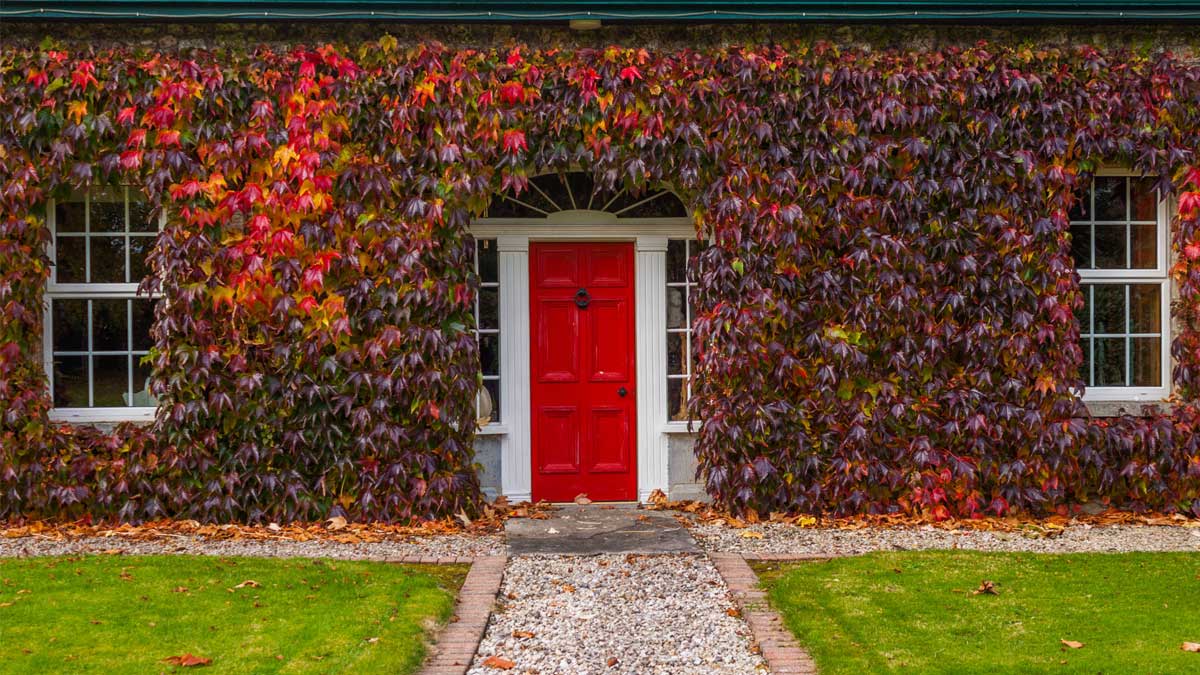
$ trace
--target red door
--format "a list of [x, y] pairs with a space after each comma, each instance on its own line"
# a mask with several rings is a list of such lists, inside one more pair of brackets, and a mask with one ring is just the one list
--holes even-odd
[[582, 492], [595, 501], [631, 501], [636, 499], [636, 432], [633, 271], [633, 246], [625, 243], [535, 243], [530, 246], [531, 282], [531, 326], [532, 488], [534, 500], [571, 501]]

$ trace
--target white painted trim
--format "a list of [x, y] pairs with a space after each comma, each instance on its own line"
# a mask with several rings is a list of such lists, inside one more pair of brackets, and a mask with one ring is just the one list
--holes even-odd
[[694, 238], [696, 234], [695, 226], [688, 218], [616, 219], [605, 222], [590, 220], [583, 223], [573, 222], [575, 218], [564, 218], [553, 221], [546, 219], [478, 219], [472, 223], [471, 232], [477, 238], [489, 238], [510, 235], [536, 240], [634, 240], [640, 237], [655, 235], [674, 238]]
[[77, 424], [85, 424], [131, 422], [148, 423], [154, 421], [157, 409], [153, 407], [99, 407], [95, 408], [54, 408], [49, 411], [49, 417], [50, 421]]
[[638, 497], [644, 503], [655, 489], [668, 491], [668, 438], [662, 432], [666, 414], [666, 255], [668, 244], [668, 236], [651, 234], [636, 237], [635, 283], [638, 440]]
[[508, 431], [501, 439], [501, 493], [514, 502], [530, 500], [532, 484], [530, 426], [531, 415], [530, 398], [529, 236], [507, 234], [497, 236], [498, 279], [500, 284], [499, 303], [499, 321], [501, 340], [500, 388], [501, 394], [501, 422]]

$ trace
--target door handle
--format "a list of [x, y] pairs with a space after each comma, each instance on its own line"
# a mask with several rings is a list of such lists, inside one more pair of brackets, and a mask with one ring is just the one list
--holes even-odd
[[575, 304], [582, 309], [587, 307], [590, 302], [590, 297], [588, 291], [584, 288], [580, 288], [575, 295]]
[[617, 391], [618, 396], [623, 397], [625, 397], [628, 393], [626, 388], [624, 387], [620, 387]]

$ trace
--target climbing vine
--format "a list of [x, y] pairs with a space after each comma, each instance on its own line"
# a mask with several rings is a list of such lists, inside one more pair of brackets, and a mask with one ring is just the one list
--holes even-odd
[[[1200, 67], [1171, 55], [986, 45], [921, 52], [842, 50], [824, 43], [692, 50], [413, 47], [386, 36], [373, 43], [274, 52], [0, 49], [0, 514], [144, 518], [167, 515], [212, 520], [312, 519], [339, 513], [358, 519], [407, 520], [474, 511], [480, 496], [472, 458], [478, 351], [471, 333], [475, 289], [467, 224], [500, 191], [523, 186], [532, 173], [588, 167], [603, 187], [672, 185], [693, 208], [699, 232], [715, 242], [696, 263], [700, 280], [695, 335], [699, 467], [710, 496], [731, 510], [924, 513], [942, 517], [1043, 510], [1086, 499], [1200, 515], [1200, 452], [1193, 437], [1200, 370], [1200, 173], [1194, 169], [1200, 119]], [[75, 187], [135, 184], [168, 216], [143, 289], [158, 294], [152, 386], [161, 406], [154, 425], [102, 431], [53, 424], [41, 354], [47, 201]], [[1173, 232], [1179, 335], [1172, 347], [1180, 406], [1145, 417], [1090, 419], [1079, 400], [1079, 283], [1069, 252], [1068, 209], [1102, 163], [1150, 175], [1180, 200]]]

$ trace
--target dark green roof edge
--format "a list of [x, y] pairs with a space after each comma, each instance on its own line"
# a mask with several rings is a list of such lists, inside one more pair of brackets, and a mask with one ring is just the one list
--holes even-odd
[[1146, 2], [1027, 0], [961, 2], [946, 0], [907, 2], [871, 0], [824, 2], [797, 0], [778, 2], [692, 2], [672, 1], [646, 2], [492, 2], [422, 2], [399, 0], [263, 0], [255, 2], [232, 2], [221, 0], [94, 0], [87, 2], [68, 2], [53, 0], [2, 0], [0, 18], [36, 20], [44, 19], [173, 21], [370, 20], [460, 22], [561, 22], [573, 19], [598, 19], [608, 21], [675, 21], [679, 22], [814, 21], [1097, 21], [1101, 22], [1200, 20], [1200, 1], [1180, 0]]

